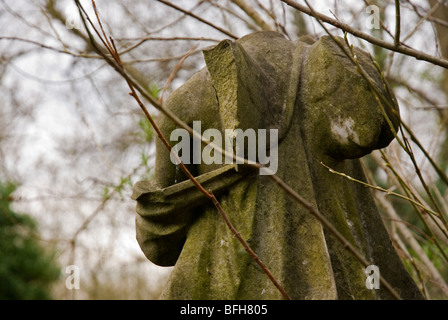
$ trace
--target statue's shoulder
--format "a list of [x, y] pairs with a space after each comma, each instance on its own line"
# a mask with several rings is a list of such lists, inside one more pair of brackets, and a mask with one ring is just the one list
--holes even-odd
[[236, 40], [237, 43], [248, 46], [252, 44], [256, 45], [264, 42], [268, 43], [277, 42], [289, 41], [284, 35], [278, 32], [272, 31], [257, 31], [252, 33], [251, 33], [244, 36]]
[[203, 68], [196, 72], [184, 83], [171, 94], [166, 101], [167, 105], [173, 100], [184, 99], [189, 96], [197, 95], [203, 93], [212, 93], [213, 89], [209, 72], [207, 68], [203, 66]]
[[205, 112], [209, 113], [217, 112], [218, 108], [217, 105], [216, 94], [211, 81], [209, 71], [204, 67], [198, 71], [182, 85], [169, 95], [164, 104], [164, 106], [186, 122], [188, 123], [196, 119], [200, 119], [202, 114]]

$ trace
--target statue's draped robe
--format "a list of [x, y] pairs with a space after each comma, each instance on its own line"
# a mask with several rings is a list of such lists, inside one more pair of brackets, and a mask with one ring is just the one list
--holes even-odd
[[[276, 174], [294, 190], [317, 208], [367, 260], [378, 267], [381, 274], [404, 299], [421, 298], [421, 294], [400, 260], [392, 245], [373, 200], [370, 189], [331, 172], [320, 163], [360, 180], [366, 180], [358, 158], [377, 148], [385, 147], [393, 138], [391, 125], [396, 127], [398, 110], [394, 98], [367, 54], [355, 48], [355, 54], [367, 77], [363, 77], [331, 38], [325, 36], [315, 43], [309, 40], [292, 42], [273, 32], [257, 32], [234, 42], [224, 41], [214, 48], [204, 52], [207, 65], [170, 96], [165, 106], [189, 125], [194, 121], [201, 121], [202, 131], [210, 128], [223, 129], [279, 129], [279, 143], [270, 149], [278, 148], [278, 169]], [[392, 297], [383, 286], [378, 290], [367, 289], [365, 267], [314, 218], [307, 210], [288, 195], [266, 175], [260, 175], [258, 171], [234, 165], [199, 164], [189, 166], [207, 190], [213, 190], [223, 208], [238, 231], [293, 299], [387, 299]], [[141, 181], [135, 185], [133, 197], [137, 200], [137, 238], [144, 253], [154, 263], [164, 266], [176, 265], [160, 298], [166, 299], [281, 299], [282, 295], [233, 235], [212, 203], [187, 181], [172, 162], [165, 147], [158, 141], [154, 181]], [[160, 128], [168, 139], [176, 126], [167, 116], [159, 119]], [[380, 108], [371, 88], [372, 84], [388, 100]]]

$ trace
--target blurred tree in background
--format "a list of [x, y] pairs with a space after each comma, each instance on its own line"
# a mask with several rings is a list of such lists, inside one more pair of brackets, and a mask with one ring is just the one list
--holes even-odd
[[0, 183], [0, 293], [0, 299], [51, 299], [51, 286], [60, 276], [60, 269], [55, 260], [55, 252], [42, 246], [39, 240], [39, 234], [36, 222], [30, 216], [13, 212], [10, 207], [12, 199], [11, 195], [15, 188], [14, 185], [7, 183]]

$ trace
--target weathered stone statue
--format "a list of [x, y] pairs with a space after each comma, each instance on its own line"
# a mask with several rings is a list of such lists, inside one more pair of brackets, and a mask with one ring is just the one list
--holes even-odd
[[[423, 298], [396, 253], [374, 203], [370, 189], [329, 172], [321, 163], [361, 180], [366, 180], [358, 159], [375, 149], [387, 146], [394, 137], [389, 124], [398, 125], [398, 107], [392, 93], [383, 82], [369, 54], [354, 48], [357, 59], [372, 83], [396, 109], [382, 111], [367, 81], [361, 76], [356, 67], [329, 36], [317, 40], [289, 41], [276, 32], [256, 32], [234, 42], [226, 40], [204, 53], [206, 66], [169, 97], [165, 106], [188, 124], [201, 120], [201, 131], [212, 128], [222, 131], [226, 129], [278, 129], [278, 144], [267, 146], [278, 153], [278, 176], [310, 202], [372, 263], [404, 299]], [[175, 266], [162, 294], [162, 299], [282, 299], [280, 293], [232, 234], [215, 208], [180, 172], [162, 142], [157, 142], [157, 150], [154, 181], [140, 181], [135, 185], [133, 197], [137, 202], [137, 240], [148, 259], [160, 266]], [[188, 166], [206, 190], [211, 188], [236, 228], [293, 299], [390, 299], [390, 295], [385, 288], [367, 289], [365, 268], [305, 209], [288, 195], [266, 175], [234, 164], [201, 163]], [[161, 117], [158, 124], [168, 140], [176, 126], [168, 117]]]

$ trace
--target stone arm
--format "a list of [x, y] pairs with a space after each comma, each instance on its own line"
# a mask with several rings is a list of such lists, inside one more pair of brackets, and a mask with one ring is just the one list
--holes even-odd
[[[160, 266], [171, 266], [175, 264], [185, 242], [190, 225], [201, 213], [201, 206], [209, 201], [183, 174], [179, 167], [172, 163], [170, 159], [170, 153], [163, 143], [157, 138], [156, 145], [156, 158], [154, 179], [150, 181], [142, 181], [135, 184], [132, 198], [137, 201], [136, 236], [142, 250], [150, 261]], [[211, 84], [207, 69], [202, 69], [166, 100], [165, 106], [189, 125], [192, 126], [192, 121], [199, 120], [202, 124], [202, 129], [213, 128], [221, 128], [218, 106], [216, 100], [216, 94]], [[236, 170], [236, 165], [186, 165], [190, 171], [205, 188], [217, 194], [242, 177]], [[177, 128], [174, 121], [162, 115], [157, 121], [160, 129], [167, 140], [170, 141], [171, 132]], [[178, 142], [170, 142], [172, 146]]]
[[[152, 181], [143, 181], [136, 183], [132, 197], [137, 201], [137, 215], [136, 219], [137, 231], [137, 239], [143, 251], [150, 261], [162, 266], [169, 266], [174, 265], [182, 249], [190, 225], [200, 213], [198, 208], [210, 201], [197, 188], [190, 179], [165, 188], [157, 188]], [[238, 165], [228, 165], [196, 177], [197, 181], [207, 190], [212, 190], [217, 195], [244, 176], [236, 171]]]

